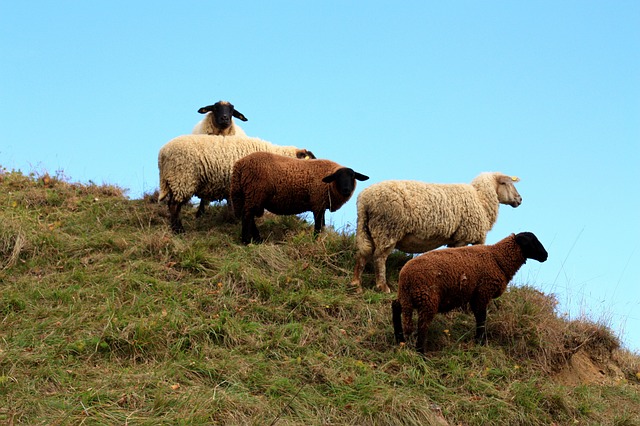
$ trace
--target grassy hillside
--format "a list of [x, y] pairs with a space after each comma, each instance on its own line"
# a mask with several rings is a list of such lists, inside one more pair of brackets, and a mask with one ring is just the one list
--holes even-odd
[[[528, 286], [513, 286], [489, 308], [487, 347], [473, 344], [474, 317], [463, 310], [438, 316], [429, 333], [431, 351], [423, 359], [410, 346], [402, 348], [394, 344], [390, 315], [390, 296], [372, 290], [372, 274], [368, 271], [364, 295], [349, 294], [347, 287], [353, 265], [354, 236], [328, 231], [314, 242], [310, 225], [295, 217], [267, 217], [260, 225], [266, 244], [245, 246], [239, 245], [239, 224], [226, 220], [225, 207], [210, 207], [205, 216], [197, 221], [188, 208], [183, 217], [187, 233], [178, 237], [170, 233], [165, 207], [150, 197], [129, 201], [118, 187], [71, 183], [62, 176], [36, 176], [2, 170], [0, 174], [0, 424], [128, 424], [383, 425], [508, 425], [593, 424], [640, 425], [640, 356], [620, 349], [618, 339], [605, 325], [567, 320], [557, 315], [555, 299]], [[390, 274], [396, 274], [408, 257], [398, 252], [390, 258]]]

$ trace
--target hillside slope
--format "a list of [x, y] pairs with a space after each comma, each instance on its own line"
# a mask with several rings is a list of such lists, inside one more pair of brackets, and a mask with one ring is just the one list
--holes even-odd
[[[586, 321], [568, 321], [557, 314], [555, 299], [526, 285], [513, 286], [491, 306], [487, 325], [490, 344], [478, 347], [473, 342], [474, 317], [463, 310], [436, 317], [429, 334], [431, 350], [424, 359], [412, 349], [395, 346], [390, 318], [390, 296], [373, 291], [370, 272], [363, 296], [347, 292], [354, 256], [354, 236], [329, 230], [314, 242], [309, 224], [295, 217], [268, 217], [259, 225], [267, 243], [247, 246], [239, 245], [239, 224], [226, 220], [225, 207], [210, 207], [205, 217], [196, 220], [188, 209], [183, 216], [187, 233], [178, 237], [170, 233], [165, 206], [154, 202], [153, 196], [129, 201], [118, 187], [71, 183], [63, 176], [38, 176], [0, 170], [0, 424], [218, 424], [303, 425], [462, 425], [640, 424], [640, 356], [620, 349], [618, 340], [607, 326]], [[396, 252], [390, 259], [390, 273], [396, 275], [407, 256]]]

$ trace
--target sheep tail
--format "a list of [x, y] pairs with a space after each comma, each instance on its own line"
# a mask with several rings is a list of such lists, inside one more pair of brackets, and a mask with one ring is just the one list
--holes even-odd
[[158, 202], [159, 202], [165, 199], [170, 192], [170, 188], [168, 183], [165, 179], [161, 178], [160, 181], [160, 188], [158, 198]]
[[400, 303], [397, 299], [392, 301], [392, 319], [396, 343], [401, 344], [399, 343], [405, 342], [405, 339], [402, 327], [402, 323], [401, 316], [402, 308]]
[[229, 200], [235, 216], [239, 218], [243, 216], [244, 207], [244, 203], [245, 199], [243, 190], [242, 189], [242, 185], [238, 184], [234, 184], [232, 179], [232, 184], [230, 190], [230, 195]]
[[356, 245], [360, 254], [366, 258], [371, 258], [373, 253], [374, 245], [368, 224], [369, 220], [369, 215], [368, 208], [362, 203], [358, 203], [357, 208], [357, 218], [356, 241]]

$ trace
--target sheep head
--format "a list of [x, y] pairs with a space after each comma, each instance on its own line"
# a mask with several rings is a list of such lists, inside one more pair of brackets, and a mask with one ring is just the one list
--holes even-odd
[[215, 126], [221, 130], [224, 130], [231, 126], [232, 122], [232, 116], [242, 121], [248, 121], [246, 117], [243, 114], [236, 110], [232, 104], [226, 101], [220, 101], [212, 105], [201, 107], [198, 111], [199, 113], [204, 114], [211, 112], [213, 115]]
[[530, 232], [522, 232], [515, 235], [515, 239], [516, 243], [520, 246], [522, 253], [526, 259], [533, 259], [542, 262], [546, 261], [548, 257], [548, 253], [536, 236]]
[[338, 169], [330, 175], [324, 177], [322, 181], [326, 183], [335, 183], [335, 187], [339, 194], [345, 197], [351, 197], [356, 185], [356, 180], [363, 181], [368, 180], [370, 177], [357, 172], [350, 168], [343, 167]]
[[515, 187], [514, 184], [520, 180], [517, 176], [510, 176], [499, 174], [496, 176], [497, 186], [497, 191], [498, 199], [501, 204], [505, 204], [515, 208], [519, 206], [522, 202], [522, 198]]

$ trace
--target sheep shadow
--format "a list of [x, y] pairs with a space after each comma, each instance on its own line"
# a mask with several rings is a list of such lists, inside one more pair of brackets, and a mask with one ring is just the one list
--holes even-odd
[[[474, 339], [475, 325], [475, 319], [468, 309], [462, 308], [457, 308], [449, 312], [437, 314], [427, 329], [426, 340], [425, 355], [436, 354], [446, 350], [464, 347], [476, 344]], [[406, 346], [412, 350], [416, 349], [416, 332], [407, 337]], [[417, 312], [414, 310], [414, 326], [417, 330]]]

